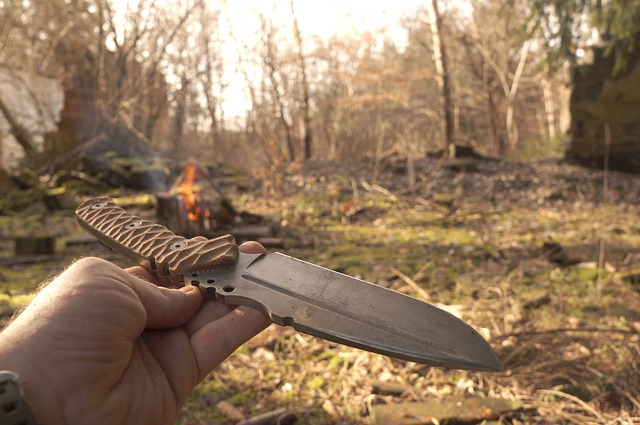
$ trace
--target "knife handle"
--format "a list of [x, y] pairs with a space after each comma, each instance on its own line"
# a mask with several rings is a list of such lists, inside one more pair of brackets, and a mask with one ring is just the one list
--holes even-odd
[[168, 286], [184, 286], [185, 274], [225, 269], [236, 265], [238, 257], [238, 249], [233, 236], [228, 235], [208, 240], [189, 239], [176, 235], [164, 226], [140, 218], [123, 210], [111, 198], [99, 197], [84, 201], [76, 210], [76, 216], [80, 225], [104, 244], [142, 266], [160, 278], [162, 284]]

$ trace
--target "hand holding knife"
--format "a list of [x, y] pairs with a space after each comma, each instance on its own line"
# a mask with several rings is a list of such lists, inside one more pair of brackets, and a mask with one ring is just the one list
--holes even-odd
[[264, 311], [275, 324], [293, 327], [300, 332], [384, 355], [434, 366], [475, 370], [501, 370], [501, 364], [491, 347], [473, 328], [454, 316], [429, 304], [400, 293], [280, 253], [262, 254], [239, 253], [233, 237], [229, 235], [209, 240], [186, 239], [175, 234], [163, 226], [140, 218], [125, 211], [108, 198], [101, 197], [87, 200], [77, 208], [76, 215], [80, 225], [106, 245], [149, 270], [168, 286], [196, 285], [206, 289], [209, 294], [230, 305], [247, 305]]

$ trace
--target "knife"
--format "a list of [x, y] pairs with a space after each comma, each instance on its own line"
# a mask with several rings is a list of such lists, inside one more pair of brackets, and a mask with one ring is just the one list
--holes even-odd
[[79, 225], [104, 244], [155, 274], [164, 286], [195, 285], [206, 289], [208, 294], [229, 305], [246, 305], [262, 310], [278, 325], [294, 327], [297, 331], [349, 346], [396, 358], [439, 367], [474, 370], [502, 370], [500, 360], [485, 339], [462, 320], [430, 304], [386, 288], [279, 253], [251, 254], [239, 252], [233, 236], [228, 235], [208, 240], [188, 239], [175, 234], [163, 226], [128, 213], [108, 197], [97, 197], [84, 202], [75, 210]]

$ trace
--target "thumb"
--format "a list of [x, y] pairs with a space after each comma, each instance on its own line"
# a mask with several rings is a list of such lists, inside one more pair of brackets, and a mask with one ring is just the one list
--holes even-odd
[[191, 286], [186, 286], [179, 289], [174, 289], [157, 286], [147, 280], [137, 277], [137, 271], [130, 270], [126, 284], [135, 292], [143, 306], [147, 314], [146, 325], [146, 329], [166, 329], [180, 326], [190, 319], [200, 307], [204, 297], [198, 288]]

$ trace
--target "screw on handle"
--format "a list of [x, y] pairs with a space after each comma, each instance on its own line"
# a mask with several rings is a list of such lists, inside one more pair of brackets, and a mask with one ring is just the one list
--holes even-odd
[[238, 249], [233, 236], [227, 235], [208, 240], [189, 239], [176, 235], [164, 226], [140, 218], [123, 210], [111, 198], [99, 197], [84, 201], [76, 210], [76, 216], [80, 225], [104, 244], [152, 272], [167, 286], [184, 285], [184, 275], [196, 272], [219, 270], [235, 266], [238, 258]]

